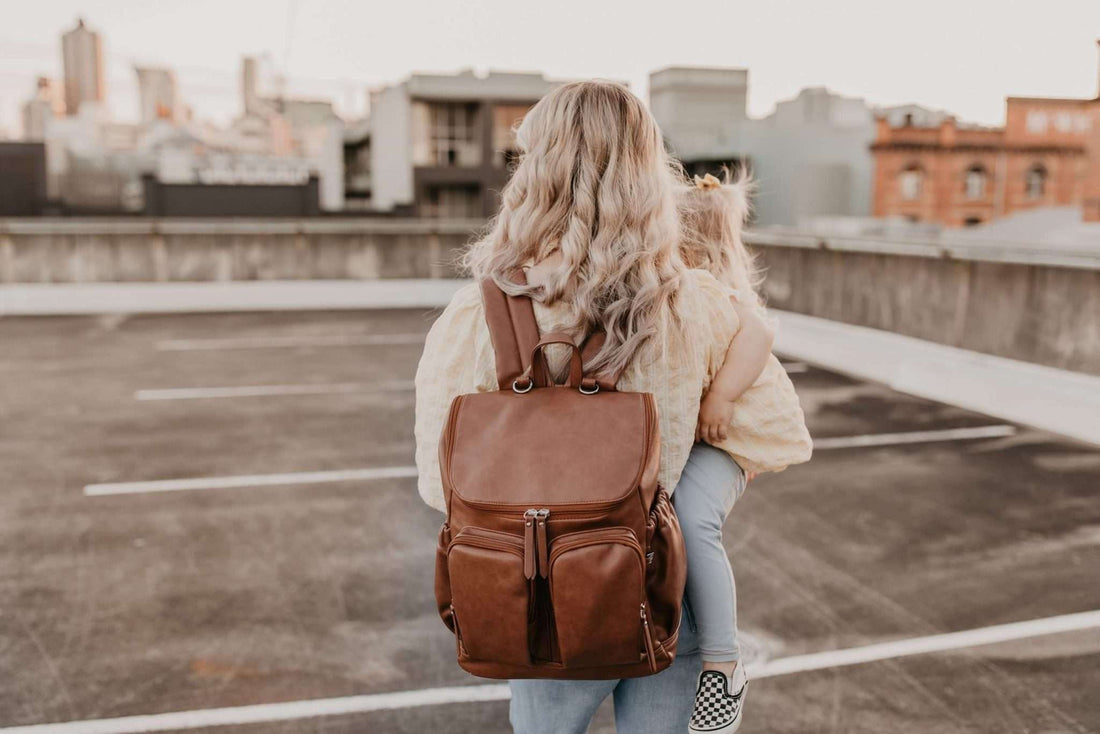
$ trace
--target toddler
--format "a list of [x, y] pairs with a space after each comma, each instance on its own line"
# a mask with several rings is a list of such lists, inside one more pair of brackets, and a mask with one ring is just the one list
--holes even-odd
[[689, 267], [707, 269], [727, 288], [740, 324], [725, 358], [702, 399], [696, 430], [696, 439], [673, 498], [685, 540], [688, 562], [685, 613], [697, 631], [703, 662], [689, 732], [732, 734], [741, 724], [747, 686], [737, 639], [735, 581], [722, 540], [722, 527], [733, 506], [756, 471], [777, 471], [808, 458], [808, 453], [788, 450], [784, 445], [789, 439], [791, 447], [809, 446], [803, 415], [785, 372], [771, 352], [774, 335], [755, 290], [760, 280], [753, 259], [741, 241], [741, 230], [748, 213], [748, 179], [742, 175], [733, 181], [727, 172], [725, 183], [710, 175], [684, 187], [678, 202], [684, 232], [681, 252]]

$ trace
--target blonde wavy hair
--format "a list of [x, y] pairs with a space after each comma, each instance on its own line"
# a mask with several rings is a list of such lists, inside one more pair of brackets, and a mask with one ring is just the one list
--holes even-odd
[[720, 282], [736, 289], [758, 306], [763, 306], [758, 291], [763, 277], [754, 255], [743, 244], [742, 229], [751, 212], [750, 197], [755, 187], [750, 175], [743, 169], [735, 175], [727, 167], [721, 180], [709, 174], [679, 186], [677, 202], [682, 224], [681, 254], [688, 267], [704, 269], [712, 273]]
[[[516, 133], [521, 158], [503, 193], [501, 209], [484, 235], [467, 250], [462, 263], [475, 278], [491, 277], [506, 293], [527, 295], [544, 303], [567, 302], [571, 322], [564, 326], [576, 332], [603, 329], [607, 340], [592, 365], [596, 369], [623, 369], [643, 346], [659, 334], [662, 325], [676, 319], [675, 297], [686, 269], [678, 253], [679, 223], [675, 198], [677, 164], [668, 158], [657, 122], [638, 98], [619, 84], [597, 81], [567, 83], [546, 95], [525, 117]], [[543, 286], [517, 285], [511, 278], [516, 268], [541, 261], [558, 250], [562, 262], [550, 271]]]

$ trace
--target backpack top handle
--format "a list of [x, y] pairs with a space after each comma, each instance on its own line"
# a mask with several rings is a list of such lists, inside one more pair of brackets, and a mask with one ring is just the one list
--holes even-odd
[[[597, 375], [586, 375], [582, 365], [590, 364], [604, 344], [605, 334], [601, 331], [592, 332], [579, 349], [568, 335], [558, 332], [541, 337], [530, 297], [508, 295], [490, 278], [484, 278], [479, 284], [482, 294], [485, 316], [494, 352], [498, 389], [525, 393], [536, 385], [536, 371], [540, 371], [539, 386], [549, 386], [552, 380], [542, 352], [543, 343], [566, 343], [574, 347], [568, 386], [579, 388], [584, 394], [593, 394], [599, 391], [615, 391], [621, 371], [603, 372]], [[522, 268], [512, 271], [512, 280], [518, 284], [526, 284], [526, 278]], [[574, 362], [580, 365], [580, 376], [574, 380]], [[546, 341], [553, 336], [555, 341]]]
[[552, 344], [561, 344], [568, 345], [571, 349], [570, 367], [565, 386], [569, 387], [580, 388], [584, 379], [581, 349], [575, 344], [569, 334], [562, 332], [553, 332], [542, 337], [533, 351], [531, 361], [532, 366], [531, 377], [535, 386], [546, 387], [557, 384], [550, 372], [549, 365], [545, 352], [545, 347]]

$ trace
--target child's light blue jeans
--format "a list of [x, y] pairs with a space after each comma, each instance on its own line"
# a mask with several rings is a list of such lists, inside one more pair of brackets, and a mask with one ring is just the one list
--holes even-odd
[[688, 570], [685, 597], [686, 614], [694, 621], [703, 662], [731, 662], [741, 658], [737, 637], [736, 610], [736, 589], [730, 562], [722, 542], [722, 528], [727, 517], [746, 487], [746, 477], [740, 466], [724, 451], [703, 443], [695, 443], [672, 497], [684, 537]]

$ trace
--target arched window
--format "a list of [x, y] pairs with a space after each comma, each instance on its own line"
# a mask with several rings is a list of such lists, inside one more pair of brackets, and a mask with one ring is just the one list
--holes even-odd
[[1043, 198], [1046, 192], [1047, 172], [1045, 168], [1040, 164], [1035, 164], [1025, 173], [1025, 186], [1027, 199], [1036, 200]]
[[974, 164], [967, 169], [965, 175], [965, 197], [970, 200], [975, 200], [984, 198], [986, 194], [988, 175], [985, 168], [979, 164]]
[[913, 201], [921, 197], [922, 189], [923, 173], [917, 165], [913, 164], [904, 169], [899, 175], [899, 189], [902, 200]]

